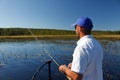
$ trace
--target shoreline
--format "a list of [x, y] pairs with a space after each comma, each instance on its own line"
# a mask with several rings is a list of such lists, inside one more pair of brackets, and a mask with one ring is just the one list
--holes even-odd
[[[79, 39], [75, 36], [77, 35], [34, 35], [36, 36], [28, 35], [19, 35], [15, 36], [0, 36], [0, 39], [34, 39], [34, 37], [38, 38], [39, 39], [69, 39], [67, 40], [72, 39]], [[120, 40], [120, 35], [93, 35], [96, 39], [103, 40], [101, 39], [112, 40]]]

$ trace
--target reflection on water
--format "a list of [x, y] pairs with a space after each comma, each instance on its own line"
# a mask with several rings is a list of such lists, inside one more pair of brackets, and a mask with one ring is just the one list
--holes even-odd
[[[65, 40], [40, 40], [39, 42], [33, 41], [27, 41], [3, 42], [0, 43], [0, 80], [31, 80], [32, 76], [37, 69], [49, 59], [50, 59], [48, 55], [45, 53], [44, 49], [46, 49], [56, 60], [59, 64], [65, 64], [67, 65], [72, 59], [72, 54], [74, 49], [76, 45], [76, 41], [72, 40], [69, 41]], [[120, 46], [120, 41], [118, 41], [115, 42], [103, 40], [99, 42], [101, 42], [104, 49], [104, 57], [103, 66], [104, 76], [104, 80], [119, 80], [120, 72], [120, 68], [119, 70], [120, 64], [120, 50], [119, 52]], [[53, 61], [51, 65], [52, 75], [52, 79], [55, 80], [65, 80], [65, 76], [58, 71], [58, 67], [57, 66]], [[40, 72], [37, 77], [36, 80], [38, 79], [43, 80], [47, 80], [48, 78], [48, 74], [47, 69], [48, 71], [48, 66], [46, 65]]]

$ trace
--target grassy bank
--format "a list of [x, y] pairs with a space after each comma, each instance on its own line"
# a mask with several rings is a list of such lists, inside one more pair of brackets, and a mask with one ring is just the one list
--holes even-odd
[[[76, 40], [78, 39], [76, 36], [76, 35], [35, 35], [36, 38], [41, 39], [64, 39], [73, 40], [71, 39]], [[106, 40], [120, 40], [120, 35], [93, 35], [96, 39], [103, 40], [101, 39]], [[34, 36], [30, 35], [23, 35], [19, 36], [0, 36], [0, 39], [34, 39]]]
[[28, 35], [24, 35], [20, 36], [0, 36], [1, 41], [2, 40], [9, 39], [33, 39], [34, 41], [35, 37], [38, 39], [59, 39], [70, 40], [74, 39], [72, 40], [76, 39], [76, 35], [34, 35], [36, 36]]
[[100, 40], [120, 40], [120, 35], [94, 35], [94, 37]]

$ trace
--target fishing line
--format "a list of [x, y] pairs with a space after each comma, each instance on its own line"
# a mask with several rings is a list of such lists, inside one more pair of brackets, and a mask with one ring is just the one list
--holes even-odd
[[[42, 48], [45, 52], [53, 61], [58, 67], [60, 66], [56, 60], [54, 58], [44, 47], [40, 46], [40, 48]], [[28, 30], [37, 42], [39, 42], [38, 38], [37, 38], [29, 28], [27, 28]]]
[[[40, 46], [40, 48], [42, 48], [45, 52], [53, 61], [58, 67], [60, 66], [56, 60], [54, 58], [44, 47]], [[38, 38], [37, 38], [29, 28], [27, 28], [28, 30], [37, 42], [39, 42]], [[72, 80], [68, 77], [65, 77], [66, 80]], [[34, 78], [37, 73], [34, 73], [36, 74], [32, 77]], [[64, 74], [64, 73], [63, 72], [63, 74]]]

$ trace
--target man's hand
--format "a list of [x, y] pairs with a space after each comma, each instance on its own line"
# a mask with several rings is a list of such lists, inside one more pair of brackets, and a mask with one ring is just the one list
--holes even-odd
[[66, 65], [62, 65], [59, 67], [59, 71], [64, 73], [66, 68], [68, 67]]
[[69, 80], [82, 80], [82, 76], [84, 75], [74, 72], [75, 71], [71, 71], [71, 69], [70, 69], [72, 64], [70, 63], [68, 66], [68, 68], [66, 65], [62, 65], [59, 67], [59, 71], [65, 73], [66, 76], [69, 77]]
[[68, 66], [69, 69], [71, 69], [72, 63], [69, 63]]

